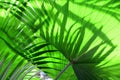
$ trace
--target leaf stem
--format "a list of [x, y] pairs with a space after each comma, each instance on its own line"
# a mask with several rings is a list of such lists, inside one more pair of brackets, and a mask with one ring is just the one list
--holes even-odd
[[61, 71], [55, 79], [56, 80], [58, 80], [61, 76], [67, 69], [71, 64], [70, 62], [69, 65], [68, 63], [62, 71], [61, 69]]

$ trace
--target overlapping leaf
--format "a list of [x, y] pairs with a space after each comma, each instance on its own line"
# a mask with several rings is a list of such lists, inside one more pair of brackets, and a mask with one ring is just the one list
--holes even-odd
[[[119, 67], [120, 65], [118, 61], [120, 57], [116, 57], [115, 59], [111, 58], [116, 55], [119, 56], [119, 49], [120, 49], [118, 41], [119, 40], [118, 35], [120, 34], [118, 30], [120, 29], [120, 24], [119, 19], [120, 13], [116, 10], [119, 10], [119, 0], [117, 3], [114, 1], [107, 1], [103, 3], [102, 1], [89, 1], [87, 2], [83, 0], [83, 1], [74, 0], [54, 1], [50, 0], [38, 1], [37, 0], [33, 1], [32, 0], [27, 2], [25, 6], [22, 2], [19, 3], [23, 6], [18, 5], [17, 6], [15, 1], [14, 3], [8, 2], [1, 2], [9, 6], [10, 3], [13, 7], [10, 10], [13, 16], [14, 16], [23, 23], [24, 27], [20, 28], [21, 31], [23, 29], [22, 33], [19, 31], [15, 34], [10, 33], [8, 34], [7, 31], [11, 29], [6, 30], [6, 31], [5, 35], [9, 35], [10, 34], [17, 39], [15, 36], [20, 32], [20, 35], [21, 35], [18, 39], [22, 40], [21, 41], [17, 40], [17, 44], [23, 45], [17, 49], [18, 52], [22, 51], [19, 55], [23, 55], [26, 59], [31, 60], [33, 64], [37, 64], [39, 68], [43, 69], [54, 78], [57, 76], [56, 80], [57, 79], [60, 78], [61, 80], [67, 78], [65, 79], [69, 79], [67, 75], [67, 74], [71, 72], [72, 78], [70, 75], [71, 79], [71, 80], [76, 79], [76, 77], [80, 80], [94, 80], [92, 79], [99, 80], [103, 79], [108, 80], [115, 79], [119, 79]], [[10, 46], [11, 48], [15, 50], [16, 45], [13, 45], [14, 41]], [[10, 9], [7, 7], [1, 6], [5, 9]], [[9, 42], [2, 38], [6, 43]], [[111, 6], [114, 4], [116, 6]], [[4, 31], [5, 27], [4, 29], [0, 31]], [[29, 32], [27, 34], [27, 31], [31, 31]], [[18, 29], [14, 29], [16, 30], [20, 30]], [[11, 38], [7, 39], [8, 40]], [[64, 66], [66, 65], [67, 67]]]

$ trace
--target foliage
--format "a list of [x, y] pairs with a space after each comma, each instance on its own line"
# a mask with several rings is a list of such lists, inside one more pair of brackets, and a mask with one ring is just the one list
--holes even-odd
[[[26, 60], [32, 63], [32, 65], [37, 65], [37, 67], [46, 73], [51, 77], [56, 80], [83, 80], [104, 80], [102, 79], [109, 80], [120, 80], [119, 72], [120, 73], [119, 53], [120, 47], [119, 39], [120, 31], [119, 33], [120, 25], [120, 11], [119, 7], [120, 5], [120, 1], [114, 0], [108, 0], [104, 1], [94, 0], [90, 1], [80, 0], [7, 0], [9, 1], [4, 0], [0, 0], [0, 7], [1, 11], [0, 22], [0, 49], [4, 52], [1, 52], [2, 56], [1, 57], [7, 56], [8, 54], [15, 57], [17, 56], [21, 56]], [[23, 65], [16, 60], [11, 59], [13, 63], [14, 61], [21, 66]], [[4, 65], [9, 68], [11, 61]], [[0, 60], [3, 65], [4, 58]], [[11, 50], [13, 54], [9, 54], [10, 50]], [[6, 76], [2, 72], [2, 76]]]

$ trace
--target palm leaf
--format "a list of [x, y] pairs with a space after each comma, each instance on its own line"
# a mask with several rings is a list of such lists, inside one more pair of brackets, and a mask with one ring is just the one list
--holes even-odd
[[[0, 75], [0, 79], [3, 80], [11, 80], [16, 79], [17, 80], [23, 78], [21, 79], [25, 79], [25, 76], [29, 75], [27, 74], [29, 73], [34, 69], [36, 69], [35, 66], [34, 66], [30, 63], [29, 63], [24, 59], [21, 57], [17, 55], [15, 55], [11, 52], [0, 52], [0, 56], [1, 54], [0, 59], [0, 70], [1, 68]], [[34, 74], [37, 72], [32, 73]], [[33, 68], [30, 68], [31, 67]], [[36, 78], [37, 80], [37, 77]]]
[[[9, 45], [12, 50], [20, 52], [22, 52], [18, 54], [22, 56], [26, 59], [30, 61], [34, 64], [37, 64], [39, 68], [43, 70], [54, 78], [56, 79], [60, 78], [61, 80], [66, 79], [64, 78], [69, 79], [67, 75], [68, 73], [72, 75], [71, 80], [75, 80], [76, 78], [80, 80], [92, 80], [94, 79], [99, 80], [104, 79], [108, 80], [115, 79], [119, 79], [119, 65], [120, 65], [118, 61], [120, 57], [116, 57], [115, 59], [111, 58], [116, 55], [120, 56], [119, 55], [118, 53], [119, 48], [118, 39], [119, 41], [118, 35], [120, 34], [118, 30], [119, 30], [119, 26], [120, 24], [119, 19], [120, 13], [116, 10], [119, 10], [119, 2], [118, 0], [118, 4], [114, 1], [105, 1], [104, 3], [101, 1], [89, 1], [87, 2], [83, 0], [83, 1], [74, 0], [74, 1], [69, 0], [63, 1], [54, 1], [50, 0], [40, 1], [34, 0], [36, 1], [30, 1], [26, 2], [26, 6], [23, 1], [18, 5], [14, 4], [17, 2], [12, 2], [14, 3], [3, 1], [2, 3], [6, 4], [6, 6], [1, 5], [4, 9], [8, 10], [10, 3], [13, 7], [9, 10], [11, 15], [16, 17], [15, 19], [19, 20], [23, 24], [21, 28], [19, 30], [14, 27], [14, 31], [18, 30], [17, 34], [13, 34], [9, 35], [8, 32], [11, 28], [7, 28], [6, 33], [4, 32], [5, 28], [3, 26], [3, 30], [1, 30], [5, 35], [10, 36], [7, 40], [3, 35], [2, 40], [6, 42], [5, 43]], [[10, 38], [12, 40], [11, 36], [16, 40], [17, 44], [13, 45], [15, 41], [9, 41]], [[18, 38], [16, 38], [16, 35], [19, 33], [21, 36]], [[107, 22], [106, 24], [105, 20], [109, 20], [108, 24]], [[10, 19], [9, 18], [5, 18], [5, 21], [7, 21], [6, 19]], [[22, 45], [19, 48], [18, 44]], [[20, 30], [24, 29], [21, 33]], [[2, 25], [6, 26], [5, 22], [4, 24]], [[18, 48], [19, 49], [14, 48], [17, 46]], [[116, 6], [111, 6], [114, 4]], [[20, 6], [21, 3], [22, 6]], [[111, 15], [114, 14], [116, 15]]]

